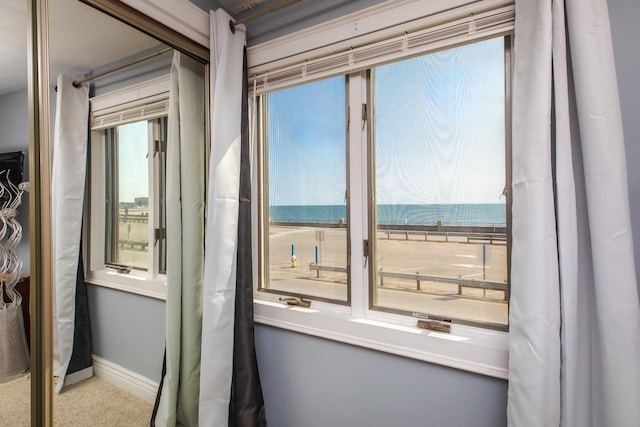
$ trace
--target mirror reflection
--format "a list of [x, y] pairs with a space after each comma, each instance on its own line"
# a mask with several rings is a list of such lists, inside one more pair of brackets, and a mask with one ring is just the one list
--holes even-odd
[[[0, 416], [0, 425], [28, 425], [29, 417], [30, 392], [28, 372], [29, 366], [29, 264], [28, 195], [13, 191], [27, 176], [25, 156], [28, 144], [27, 105], [27, 49], [26, 2], [17, 0], [0, 0], [0, 107], [0, 258], [0, 340], [0, 394], [3, 404], [3, 412]], [[14, 157], [13, 165], [6, 162], [9, 157]]]
[[[98, 419], [106, 425], [148, 425], [162, 370], [165, 314], [166, 224], [167, 147], [171, 139], [172, 102], [177, 103], [178, 84], [172, 85], [172, 66], [191, 79], [190, 83], [202, 88], [202, 96], [189, 99], [200, 106], [195, 109], [204, 153], [204, 66], [175, 52], [164, 44], [76, 0], [48, 0], [49, 24], [52, 181], [53, 225], [57, 233], [55, 267], [56, 286], [54, 338], [54, 423], [61, 425], [89, 425]], [[23, 362], [6, 369], [0, 361], [0, 395], [16, 397], [3, 403], [2, 425], [30, 425], [30, 376], [28, 368], [29, 233], [28, 193], [23, 194], [14, 221], [22, 227], [21, 239], [9, 253], [0, 238], [0, 254], [15, 255], [16, 261], [5, 266], [22, 265], [16, 281], [7, 274], [0, 276], [1, 283], [17, 282], [0, 288], [0, 322], [6, 322], [5, 309], [20, 294], [18, 338], [0, 336], [3, 362], [8, 354]], [[16, 178], [16, 185], [28, 179], [27, 56], [26, 2], [22, 0], [0, 0], [0, 42], [3, 54], [0, 59], [0, 169], [5, 153], [24, 153], [23, 179]], [[68, 144], [70, 134], [75, 143]], [[21, 339], [26, 348], [19, 349]], [[12, 228], [6, 227], [8, 237]]]

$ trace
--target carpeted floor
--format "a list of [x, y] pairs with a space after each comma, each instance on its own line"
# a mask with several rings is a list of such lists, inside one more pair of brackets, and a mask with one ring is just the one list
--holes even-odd
[[[54, 395], [54, 425], [68, 427], [99, 427], [125, 427], [148, 426], [153, 405], [114, 386], [95, 377], [93, 377], [80, 383], [68, 387], [59, 395]], [[27, 374], [16, 379], [0, 384], [0, 426], [23, 427], [30, 427], [30, 375]]]

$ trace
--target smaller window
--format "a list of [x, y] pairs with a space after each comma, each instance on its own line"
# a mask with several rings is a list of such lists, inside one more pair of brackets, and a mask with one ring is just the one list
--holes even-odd
[[90, 148], [90, 203], [85, 220], [89, 243], [86, 282], [162, 299], [166, 296], [165, 280], [166, 264], [166, 167], [169, 79], [168, 75], [92, 99], [92, 128]]
[[133, 122], [105, 130], [105, 158], [106, 164], [105, 185], [105, 265], [155, 271], [156, 265], [159, 273], [163, 273], [166, 262], [166, 245], [164, 235], [164, 181], [166, 165], [164, 154], [166, 143], [161, 136], [166, 134], [166, 117], [152, 120]]

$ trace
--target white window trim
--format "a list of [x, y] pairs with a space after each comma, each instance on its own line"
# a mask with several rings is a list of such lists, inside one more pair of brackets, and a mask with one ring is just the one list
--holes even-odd
[[[351, 244], [352, 307], [314, 301], [309, 309], [280, 303], [278, 295], [257, 291], [260, 278], [258, 242], [260, 238], [258, 224], [253, 221], [254, 275], [254, 319], [259, 323], [398, 355], [502, 379], [508, 378], [508, 333], [464, 325], [453, 324], [449, 334], [418, 329], [415, 318], [369, 310], [369, 285], [355, 286], [355, 282], [368, 284], [368, 270], [365, 264], [361, 245]], [[456, 14], [450, 2], [426, 0], [405, 1], [389, 1], [349, 16], [250, 48], [248, 54], [250, 75], [255, 76], [273, 69], [292, 65], [302, 60], [330, 54], [353, 38], [353, 29], [357, 29], [362, 22], [366, 22], [367, 38], [371, 43], [394, 32], [392, 26], [400, 26], [403, 31], [424, 28], [424, 20], [433, 20], [438, 8], [448, 11], [439, 16], [449, 19]], [[361, 206], [367, 179], [353, 177], [358, 173], [365, 173], [366, 152], [366, 144], [351, 144], [350, 145], [350, 218], [360, 218], [359, 225], [350, 229], [352, 243], [362, 241], [368, 233], [366, 206]], [[462, 12], [467, 13], [474, 7], [478, 10], [509, 5], [513, 2], [492, 0], [470, 1], [458, 0], [454, 6], [465, 5]], [[258, 168], [253, 167], [253, 218], [258, 218]], [[257, 150], [253, 147], [253, 161], [257, 163]], [[358, 172], [352, 170], [359, 165]]]
[[[84, 224], [89, 224], [88, 247], [85, 264], [89, 267], [85, 274], [85, 282], [96, 285], [163, 300], [166, 300], [166, 276], [161, 274], [154, 277], [152, 272], [132, 270], [128, 273], [120, 273], [113, 269], [106, 267], [104, 261], [104, 233], [105, 215], [104, 208], [105, 190], [104, 179], [94, 179], [105, 176], [105, 156], [101, 155], [104, 145], [104, 134], [103, 129], [134, 121], [147, 120], [166, 115], [167, 111], [161, 107], [168, 104], [170, 77], [169, 74], [102, 95], [91, 98], [91, 121], [92, 127], [90, 168], [92, 180], [90, 184], [89, 207]], [[116, 120], [109, 120], [105, 123], [100, 119], [109, 116], [117, 116], [120, 111], [136, 112]], [[151, 113], [144, 108], [151, 105]], [[153, 220], [150, 215], [150, 226], [153, 226]]]
[[[391, 0], [381, 4], [327, 23], [294, 33], [247, 49], [248, 71], [251, 80], [257, 80], [257, 85], [263, 85], [261, 81], [271, 75], [301, 69], [300, 83], [340, 74], [344, 74], [368, 68], [374, 63], [418, 55], [423, 52], [470, 41], [509, 33], [513, 26], [499, 24], [501, 14], [514, 14], [515, 7], [512, 0], [451, 0], [447, 1], [411, 0]], [[338, 63], [332, 68], [309, 74], [306, 68], [311, 64], [336, 59], [359, 50], [364, 50], [375, 45], [383, 46], [393, 39], [403, 41], [402, 50], [394, 54], [387, 46], [383, 51], [384, 58], [372, 58], [370, 53], [365, 60], [352, 57]], [[448, 39], [446, 43], [440, 43], [439, 39], [423, 41], [412, 47], [405, 38], [414, 33], [429, 32], [440, 27], [447, 27], [454, 22], [467, 25], [467, 30]], [[494, 23], [487, 28], [476, 28], [475, 22], [479, 18], [492, 17], [489, 21]], [[279, 86], [269, 86], [269, 91]], [[371, 57], [372, 62], [366, 62]]]

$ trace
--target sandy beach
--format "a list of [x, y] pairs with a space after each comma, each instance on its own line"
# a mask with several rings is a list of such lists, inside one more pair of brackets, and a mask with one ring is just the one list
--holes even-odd
[[[479, 286], [482, 280], [506, 287], [507, 274], [506, 261], [507, 248], [505, 242], [468, 243], [464, 236], [441, 236], [425, 236], [419, 233], [412, 234], [377, 232], [375, 269], [377, 273], [375, 305], [413, 312], [427, 313], [468, 320], [506, 325], [508, 320], [508, 305], [505, 300], [505, 291], [462, 286], [425, 279], [431, 276], [468, 280]], [[282, 227], [272, 226], [270, 230], [269, 257], [270, 271], [270, 289], [340, 300], [347, 300], [346, 247], [346, 228]], [[344, 270], [342, 271], [320, 270], [320, 278], [317, 271], [310, 269], [310, 263], [316, 262], [316, 245], [318, 249], [318, 265]], [[292, 268], [291, 257], [291, 245], [295, 246], [296, 266]], [[317, 231], [324, 231], [324, 241], [317, 241]], [[419, 286], [416, 274], [422, 277]]]

